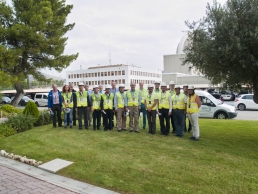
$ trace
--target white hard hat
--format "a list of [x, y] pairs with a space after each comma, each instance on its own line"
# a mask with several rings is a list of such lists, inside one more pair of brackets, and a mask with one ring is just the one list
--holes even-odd
[[105, 87], [106, 89], [110, 89], [113, 88], [109, 85], [106, 85]]
[[190, 86], [189, 85], [188, 90], [194, 90], [195, 89], [194, 86]]
[[188, 87], [188, 84], [184, 84], [183, 87]]
[[180, 86], [178, 85], [177, 85], [173, 88], [177, 89], [178, 87], [180, 90]]
[[164, 82], [162, 82], [161, 85], [161, 87], [164, 87], [162, 86], [167, 87], [167, 84]]
[[80, 82], [78, 86], [84, 86], [84, 83], [82, 82]]
[[176, 83], [174, 81], [170, 81], [169, 84], [170, 85], [174, 85]]
[[154, 85], [152, 84], [148, 84], [148, 88], [152, 88], [150, 87], [154, 88]]
[[160, 81], [157, 81], [157, 80], [153, 83], [156, 84], [160, 84]]
[[98, 85], [94, 85], [93, 88], [93, 89], [98, 88], [100, 87]]
[[125, 87], [125, 85], [124, 84], [120, 84], [119, 87], [120, 88], [121, 87]]
[[124, 112], [124, 116], [129, 116], [130, 110]]
[[69, 108], [65, 108], [63, 109], [65, 113], [69, 113], [71, 109]]

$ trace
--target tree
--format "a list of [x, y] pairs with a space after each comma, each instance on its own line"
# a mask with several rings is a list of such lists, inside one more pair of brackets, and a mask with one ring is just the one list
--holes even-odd
[[243, 84], [248, 84], [253, 87], [254, 95], [254, 101], [258, 104], [258, 32], [258, 0], [228, 0], [223, 6], [215, 1], [214, 2], [212, 7], [209, 3], [207, 6], [206, 16], [202, 19], [196, 22], [185, 22], [189, 29], [188, 33], [189, 37], [189, 43], [185, 50], [186, 56], [182, 64], [192, 64], [191, 67], [195, 67], [214, 83], [218, 83], [225, 82], [232, 86], [240, 86]]
[[64, 0], [12, 0], [12, 6], [7, 5], [4, 1], [0, 3], [0, 71], [3, 72], [9, 76], [14, 80], [13, 84], [17, 92], [16, 96], [12, 102], [14, 105], [18, 104], [24, 93], [21, 83], [30, 73], [37, 79], [43, 81], [47, 79], [40, 73], [41, 69], [46, 67], [60, 71], [69, 66], [71, 62], [77, 59], [78, 54], [66, 55], [64, 53], [64, 49], [68, 38], [63, 36], [69, 31], [72, 30], [75, 24], [66, 24], [66, 19], [73, 7], [72, 5], [66, 5]]

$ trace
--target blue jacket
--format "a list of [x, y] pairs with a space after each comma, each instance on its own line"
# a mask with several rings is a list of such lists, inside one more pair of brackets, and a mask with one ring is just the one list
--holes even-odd
[[[53, 90], [51, 90], [48, 95], [48, 108], [51, 108], [53, 105]], [[60, 107], [62, 107], [62, 96], [60, 91], [58, 89], [59, 103]]]

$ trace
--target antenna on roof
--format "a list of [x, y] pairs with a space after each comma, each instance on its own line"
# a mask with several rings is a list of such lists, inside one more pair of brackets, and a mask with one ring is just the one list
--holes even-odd
[[111, 65], [111, 57], [110, 44], [109, 47], [109, 65]]

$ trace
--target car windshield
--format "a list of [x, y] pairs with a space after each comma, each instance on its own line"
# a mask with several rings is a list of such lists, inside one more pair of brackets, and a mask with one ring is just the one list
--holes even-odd
[[211, 101], [217, 105], [220, 104], [222, 104], [222, 102], [211, 95], [207, 95], [207, 96]]

